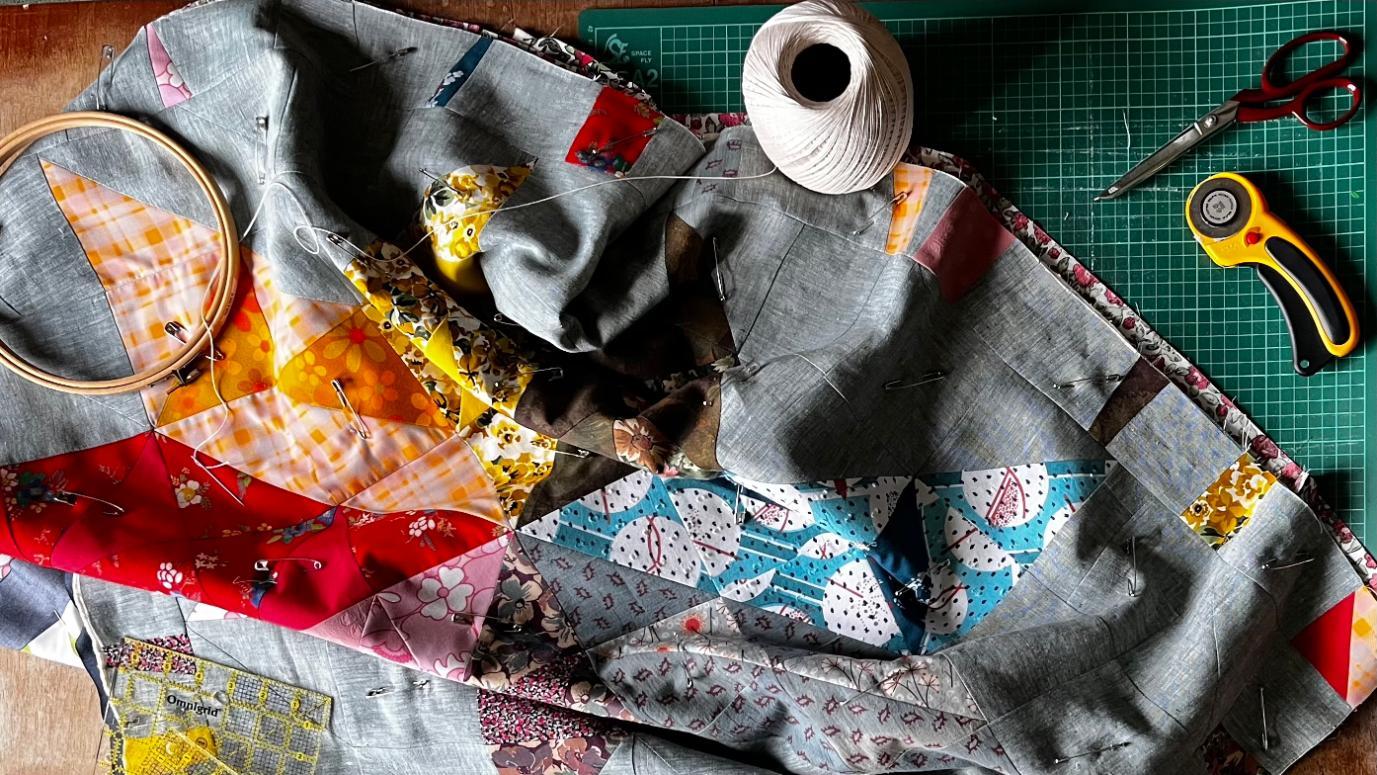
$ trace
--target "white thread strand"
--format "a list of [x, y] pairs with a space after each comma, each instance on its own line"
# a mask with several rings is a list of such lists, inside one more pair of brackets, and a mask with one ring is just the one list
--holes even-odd
[[[621, 183], [650, 180], [734, 181], [751, 180], [766, 178], [780, 170], [777, 166], [766, 172], [752, 175], [718, 176], [672, 175], [654, 175], [631, 177], [613, 178], [563, 191], [531, 201], [512, 205], [505, 205], [489, 209], [463, 213], [462, 217], [466, 219], [484, 215], [498, 215], [525, 208], [539, 205], [591, 189]], [[432, 230], [426, 228], [422, 237], [402, 252], [400, 256], [406, 256], [433, 236]]]
[[[234, 409], [224, 397], [219, 385], [216, 370], [216, 358], [209, 359], [208, 376], [217, 404], [225, 411], [216, 427], [193, 448], [192, 458], [195, 464], [204, 471], [211, 480], [242, 506], [243, 499], [214, 473], [214, 469], [234, 467], [228, 460], [209, 465], [202, 458], [204, 448], [222, 434], [230, 422]], [[258, 204], [254, 209], [246, 226], [238, 237], [240, 242], [245, 241], [256, 225], [274, 187], [279, 187], [291, 197], [304, 218], [305, 214], [304, 208], [287, 185], [275, 178], [264, 187]], [[320, 250], [317, 239], [314, 251], [302, 242], [298, 233], [294, 230], [294, 237], [302, 248], [313, 255], [319, 254]], [[213, 354], [217, 348], [213, 331], [210, 338], [209, 352]], [[202, 323], [206, 324], [205, 302], [200, 305]], [[215, 277], [213, 274], [209, 287], [214, 288]]]
[[[764, 152], [786, 176], [808, 189], [825, 194], [842, 194], [869, 188], [894, 169], [911, 140], [914, 106], [912, 78], [901, 48], [882, 23], [855, 4], [838, 0], [807, 0], [775, 14], [756, 34], [745, 57], [742, 88], [745, 105]], [[793, 77], [794, 62], [803, 51], [820, 44], [835, 47], [849, 60], [850, 78], [840, 95], [824, 103], [803, 97]]]

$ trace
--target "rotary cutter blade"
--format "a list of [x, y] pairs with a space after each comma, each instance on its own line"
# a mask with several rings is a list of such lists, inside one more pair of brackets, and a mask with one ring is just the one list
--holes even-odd
[[1295, 371], [1302, 376], [1311, 376], [1332, 360], [1354, 351], [1360, 334], [1354, 306], [1330, 269], [1300, 237], [1269, 211], [1264, 197], [1250, 181], [1236, 173], [1218, 173], [1201, 182], [1190, 192], [1186, 207], [1187, 221], [1196, 239], [1216, 265], [1228, 268], [1250, 263], [1281, 308], [1290, 333]]

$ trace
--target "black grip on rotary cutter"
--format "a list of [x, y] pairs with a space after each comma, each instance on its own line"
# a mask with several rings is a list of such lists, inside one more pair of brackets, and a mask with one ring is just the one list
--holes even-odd
[[1278, 237], [1270, 237], [1263, 244], [1268, 253], [1300, 286], [1313, 307], [1317, 318], [1330, 342], [1342, 343], [1348, 340], [1350, 334], [1348, 322], [1334, 289], [1304, 253], [1291, 243]]
[[1281, 308], [1290, 336], [1294, 370], [1300, 375], [1308, 377], [1318, 372], [1334, 358], [1323, 342], [1309, 310], [1300, 296], [1281, 274], [1263, 264], [1255, 264], [1259, 278]]

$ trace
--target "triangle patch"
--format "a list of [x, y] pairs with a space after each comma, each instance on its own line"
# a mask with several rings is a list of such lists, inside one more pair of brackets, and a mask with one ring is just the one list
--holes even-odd
[[1292, 639], [1292, 645], [1310, 663], [1341, 697], [1346, 697], [1348, 678], [1351, 635], [1356, 594], [1365, 592], [1362, 588], [1325, 612]]
[[194, 221], [151, 206], [113, 190], [51, 162], [43, 161], [42, 168], [56, 202], [72, 228], [103, 285], [107, 288], [129, 280], [159, 272], [199, 256], [215, 257], [220, 251], [218, 232]]
[[318, 338], [286, 364], [278, 375], [281, 391], [294, 401], [344, 411], [349, 415], [350, 410], [366, 417], [430, 427], [448, 426], [432, 400], [397, 354], [376, 324], [360, 309]]
[[715, 596], [694, 588], [622, 566], [519, 533], [519, 542], [555, 594], [581, 645], [589, 649], [625, 634], [651, 625], [709, 600]]

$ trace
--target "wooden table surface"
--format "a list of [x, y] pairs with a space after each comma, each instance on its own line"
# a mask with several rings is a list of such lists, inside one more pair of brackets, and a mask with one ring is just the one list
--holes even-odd
[[[56, 112], [74, 95], [94, 80], [100, 66], [100, 50], [106, 43], [122, 49], [142, 25], [184, 4], [177, 0], [106, 1], [102, 2], [0, 6], [0, 136], [28, 121]], [[0, 651], [0, 775], [83, 775], [100, 771], [96, 763], [102, 725], [94, 688], [84, 672], [17, 653]], [[586, 7], [732, 4], [749, 0], [622, 0], [393, 0], [390, 5], [439, 16], [465, 20], [508, 31], [515, 25], [536, 32], [558, 32], [567, 39], [577, 38], [577, 14]], [[1377, 701], [1367, 703], [1329, 740], [1321, 745], [1290, 772], [1300, 775], [1377, 775]]]

